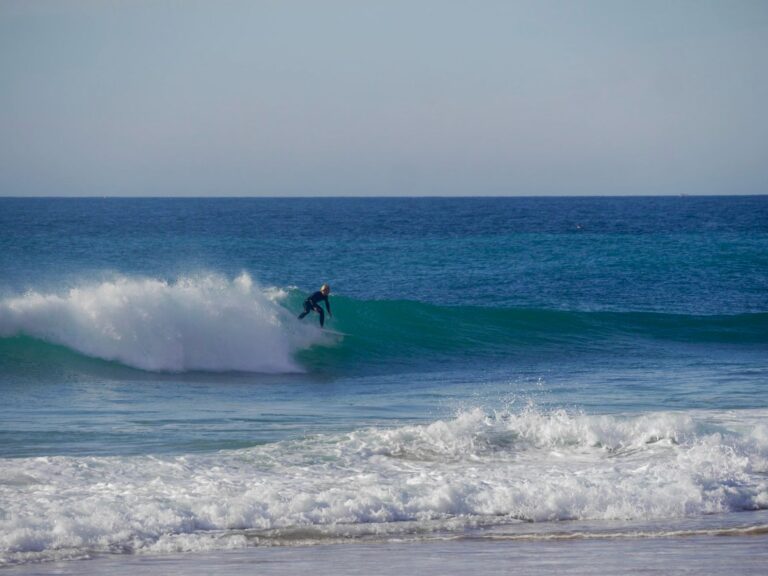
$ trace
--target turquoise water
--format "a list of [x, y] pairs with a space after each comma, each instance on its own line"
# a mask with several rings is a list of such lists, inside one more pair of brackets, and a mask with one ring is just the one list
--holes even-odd
[[[768, 521], [768, 197], [682, 197], [678, 198], [272, 199], [0, 199], [0, 565], [85, 557], [106, 553], [186, 553], [268, 545], [471, 536], [480, 538], [513, 529], [526, 537], [574, 525], [589, 534], [652, 522], [652, 532], [665, 535], [685, 520], [686, 530], [751, 529]], [[324, 281], [332, 285], [333, 333], [319, 331], [316, 316], [297, 321], [303, 299]]]

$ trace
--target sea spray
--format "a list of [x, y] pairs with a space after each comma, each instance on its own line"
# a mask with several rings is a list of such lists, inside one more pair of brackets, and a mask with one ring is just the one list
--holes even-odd
[[277, 373], [302, 371], [293, 358], [296, 351], [324, 341], [323, 336], [314, 326], [298, 324], [289, 312], [278, 303], [285, 295], [285, 291], [261, 288], [245, 272], [232, 280], [213, 274], [179, 278], [172, 282], [150, 278], [119, 277], [111, 281], [81, 285], [60, 294], [31, 291], [21, 296], [0, 300], [0, 338], [20, 334], [68, 347], [88, 356], [114, 361], [145, 370], [168, 371], [204, 370], [211, 371], [247, 371]]

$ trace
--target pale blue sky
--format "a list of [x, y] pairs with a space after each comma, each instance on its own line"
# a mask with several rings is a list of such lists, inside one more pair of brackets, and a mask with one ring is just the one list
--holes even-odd
[[0, 0], [0, 195], [211, 195], [383, 195], [768, 194], [768, 1], [719, 0], [485, 1], [261, 1]]

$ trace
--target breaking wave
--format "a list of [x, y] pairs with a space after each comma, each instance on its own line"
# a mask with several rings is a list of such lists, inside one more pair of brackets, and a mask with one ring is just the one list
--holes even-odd
[[375, 537], [422, 537], [426, 534], [461, 534], [463, 530], [534, 522], [678, 519], [721, 513], [768, 509], [768, 431], [765, 411], [740, 412], [738, 420], [726, 412], [657, 413], [621, 416], [594, 416], [556, 411], [549, 413], [531, 408], [518, 413], [469, 410], [427, 425], [359, 429], [349, 433], [314, 436], [232, 451], [186, 456], [54, 457], [0, 460], [0, 564], [111, 552], [180, 551], [276, 544], [296, 544]]
[[262, 289], [245, 273], [232, 280], [216, 275], [181, 278], [173, 282], [154, 279], [118, 278], [111, 281], [82, 285], [60, 294], [31, 291], [21, 296], [0, 300], [0, 339], [22, 335], [52, 344], [61, 345], [88, 356], [121, 363], [136, 368], [155, 371], [249, 371], [275, 373], [302, 371], [293, 357], [297, 350], [322, 342], [323, 334], [311, 325], [293, 322], [293, 316], [278, 303], [285, 295], [284, 291]]
[[698, 345], [713, 343], [765, 346], [768, 342], [768, 313], [755, 313], [727, 316], [706, 316], [635, 312], [597, 312], [437, 305], [403, 300], [359, 300], [339, 295], [332, 296], [334, 315], [330, 328], [352, 335], [341, 339], [320, 331], [314, 317], [299, 323], [294, 319], [306, 294], [295, 288], [261, 288], [245, 272], [233, 280], [213, 274], [181, 278], [173, 282], [155, 279], [122, 277], [106, 282], [83, 284], [60, 293], [32, 292], [0, 300], [0, 366], [9, 337], [22, 337], [22, 347], [37, 347], [31, 353], [51, 353], [50, 348], [39, 349], [39, 343], [63, 346], [85, 356], [118, 362], [132, 367], [154, 371], [243, 371], [280, 373], [352, 366], [359, 368], [372, 364], [387, 368], [398, 364], [443, 363], [459, 356], [512, 358], [540, 353], [561, 354], [590, 351], [622, 353], [639, 346]]

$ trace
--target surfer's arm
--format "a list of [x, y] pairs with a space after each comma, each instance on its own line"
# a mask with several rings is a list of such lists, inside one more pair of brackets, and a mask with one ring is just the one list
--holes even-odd
[[329, 315], [330, 316], [332, 317], [333, 315], [331, 311], [331, 308], [329, 299], [326, 295], [325, 300], [325, 305]]

